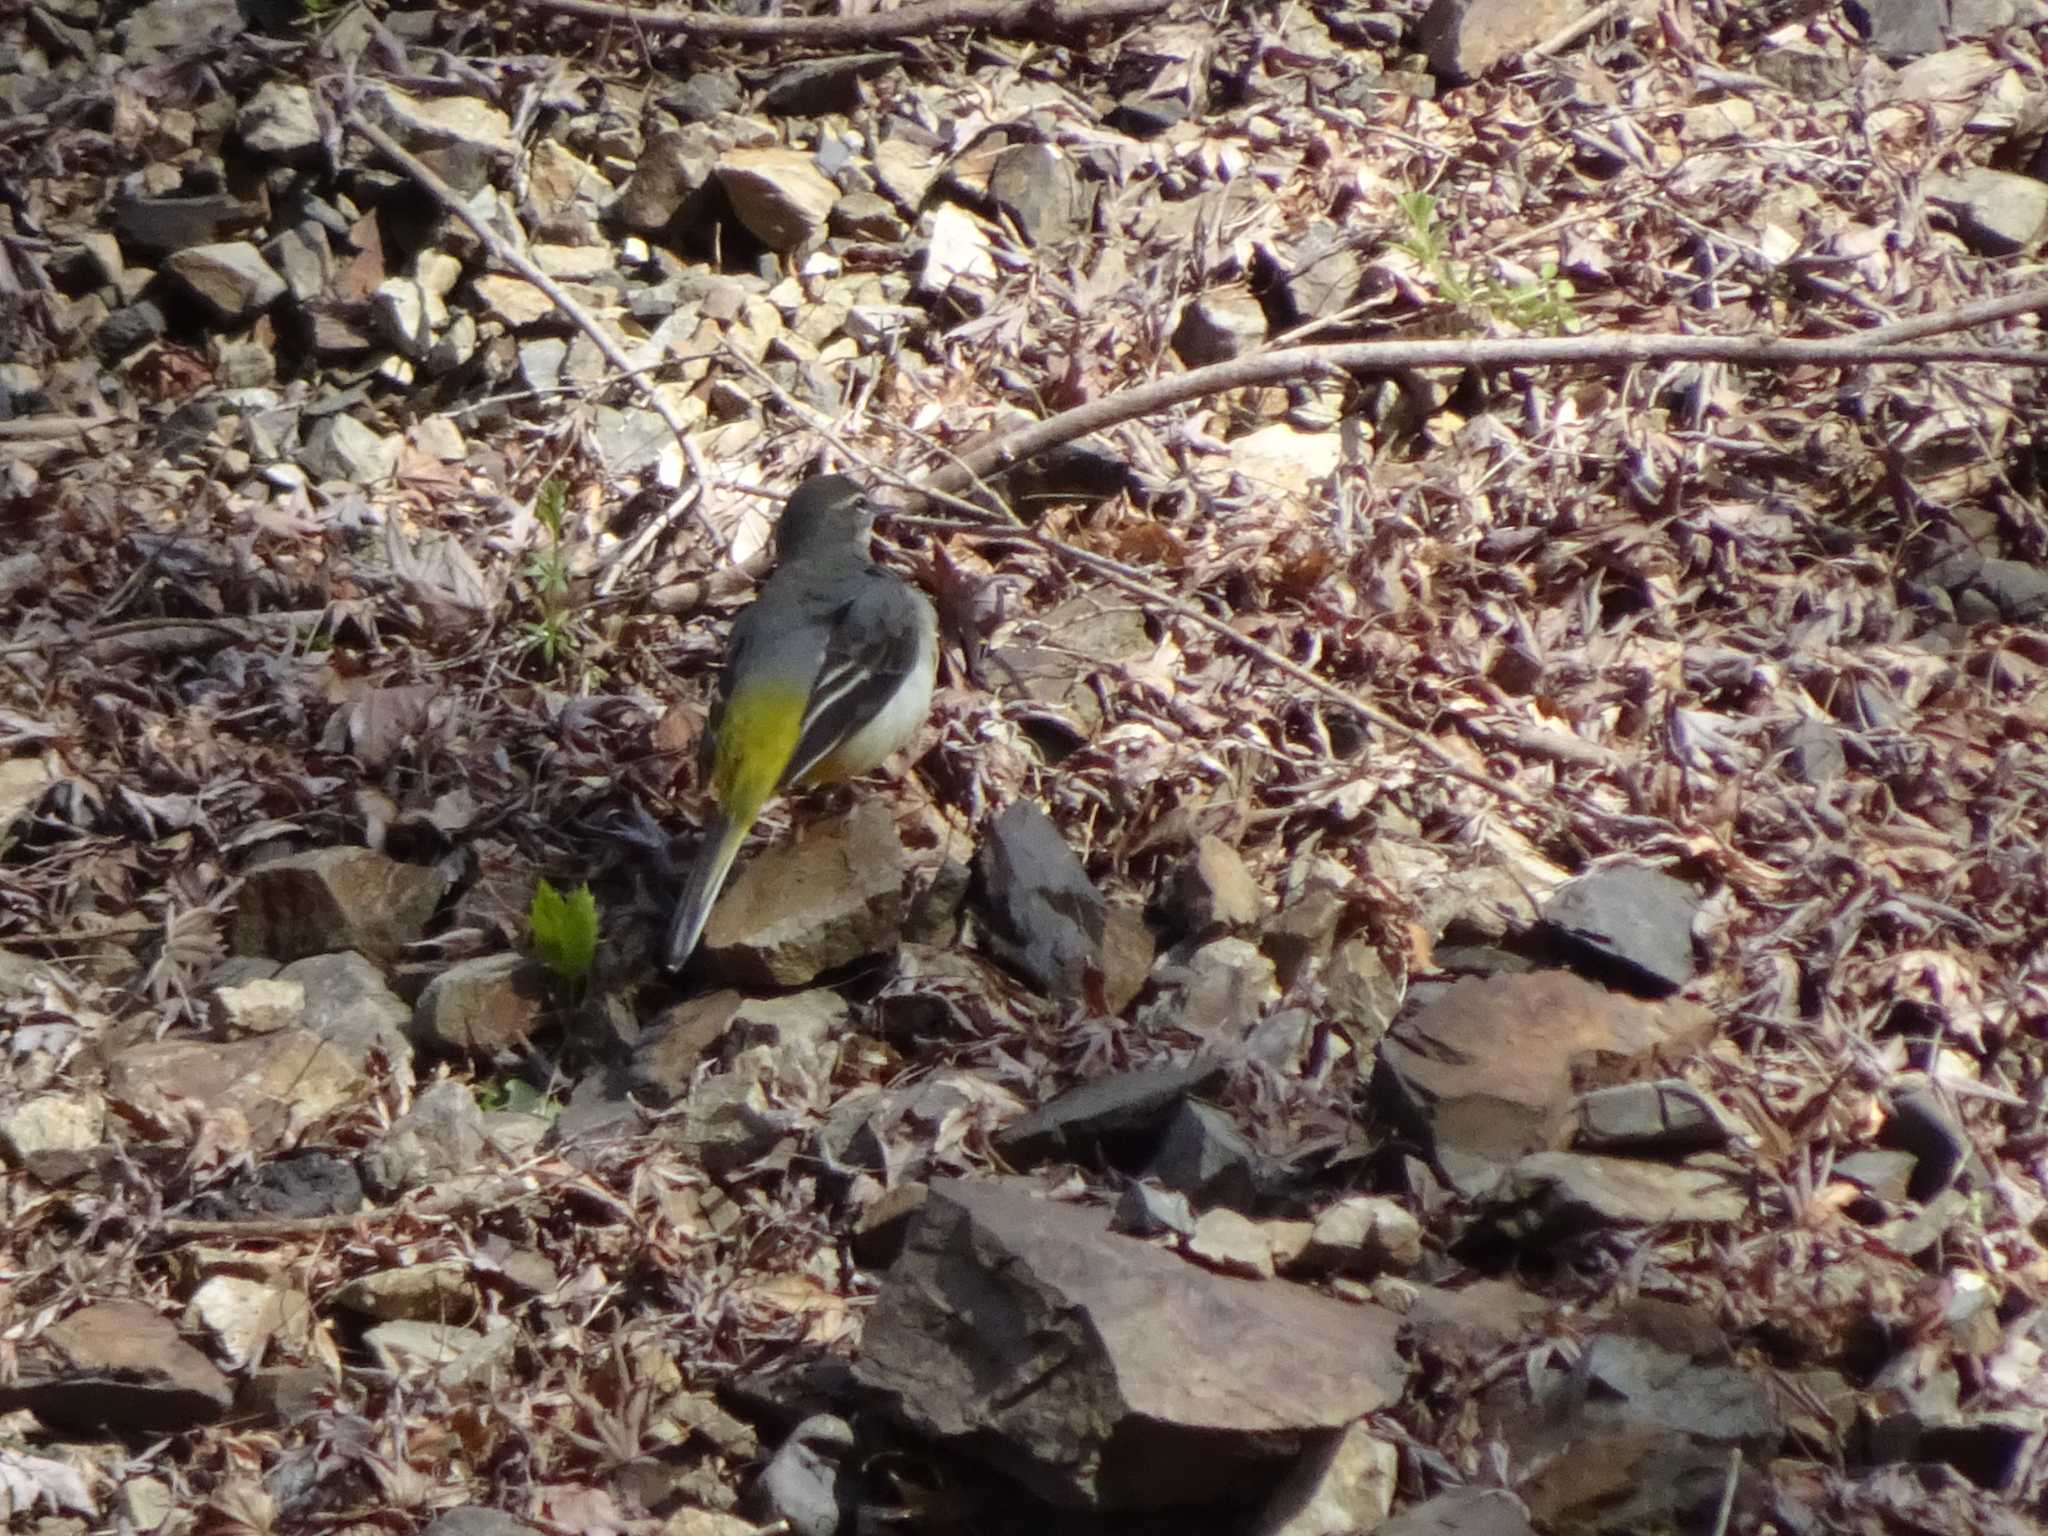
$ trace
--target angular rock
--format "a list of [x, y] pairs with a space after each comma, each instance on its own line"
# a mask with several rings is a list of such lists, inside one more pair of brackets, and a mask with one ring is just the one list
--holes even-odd
[[1573, 1103], [1576, 1093], [1674, 1067], [1713, 1038], [1715, 1018], [1703, 1007], [1683, 1002], [1650, 1003], [1608, 992], [1566, 972], [1544, 972], [1457, 981], [1425, 1009], [1396, 1023], [1381, 1046], [1380, 1063], [1385, 1084], [1414, 1115], [1435, 1146], [1497, 1161], [1565, 1145], [1574, 1129]]
[[142, 300], [110, 313], [93, 331], [92, 346], [98, 357], [105, 362], [116, 362], [162, 335], [166, 329], [167, 319], [160, 305], [152, 300]]
[[892, 203], [875, 193], [856, 191], [839, 197], [828, 218], [833, 233], [855, 240], [879, 242], [899, 242], [907, 236], [908, 228]]
[[284, 280], [271, 268], [255, 245], [243, 241], [193, 246], [167, 257], [164, 268], [210, 308], [218, 320], [230, 325], [249, 320], [283, 296], [287, 290]]
[[1448, 1490], [1372, 1528], [1374, 1536], [1536, 1536], [1525, 1505], [1508, 1490], [1468, 1487]]
[[1504, 1408], [1502, 1399], [1523, 1392], [1519, 1385], [1496, 1390], [1491, 1401], [1519, 1464], [1546, 1463], [1517, 1486], [1536, 1522], [1552, 1529], [1619, 1531], [1683, 1528], [1704, 1517], [1710, 1524], [1727, 1480], [1730, 1452], [1739, 1451], [1760, 1461], [1775, 1453], [1783, 1428], [1766, 1381], [1729, 1362], [1729, 1351], [1710, 1322], [1675, 1304], [1638, 1300], [1591, 1341], [1574, 1372], [1550, 1371], [1527, 1406]]
[[1272, 1279], [1276, 1272], [1271, 1240], [1258, 1224], [1228, 1208], [1218, 1207], [1199, 1215], [1181, 1246], [1188, 1256], [1217, 1272], [1255, 1279]]
[[1925, 186], [1928, 199], [1953, 211], [1960, 235], [1973, 251], [1986, 256], [2010, 256], [2036, 247], [2048, 233], [2048, 182], [2017, 173], [1975, 166], [1956, 175], [1931, 177]]
[[1269, 1176], [1266, 1162], [1225, 1111], [1215, 1106], [1183, 1100], [1173, 1109], [1156, 1150], [1142, 1173], [1166, 1188], [1185, 1194], [1198, 1210], [1223, 1205], [1242, 1211], [1253, 1209]]
[[711, 180], [717, 157], [715, 144], [705, 131], [666, 129], [651, 135], [611, 212], [624, 228], [651, 235], [664, 231], [685, 208], [699, 201], [704, 188]]
[[1736, 1138], [1736, 1130], [1713, 1099], [1680, 1078], [1612, 1086], [1581, 1095], [1576, 1103], [1577, 1126], [1572, 1144], [1576, 1150], [1648, 1156], [1675, 1156], [1722, 1147]]
[[421, 995], [412, 1017], [411, 1038], [415, 1046], [428, 1052], [463, 1054], [486, 1059], [524, 1047], [544, 1022], [548, 1001], [547, 975], [537, 962], [516, 953], [478, 956], [456, 963], [433, 977]]
[[397, 1069], [406, 1069], [413, 1060], [408, 1034], [413, 1012], [387, 985], [383, 973], [361, 953], [342, 952], [310, 956], [285, 966], [277, 979], [302, 987], [306, 1001], [298, 1025], [330, 1043], [356, 1066], [367, 1067], [373, 1054], [380, 1054]]
[[988, 195], [998, 211], [1010, 219], [1027, 247], [1057, 246], [1086, 231], [1092, 222], [1094, 199], [1073, 161], [1057, 147], [1042, 142], [1011, 145], [997, 156], [989, 176]]
[[[1140, 609], [1118, 594], [1086, 593], [1048, 610], [1030, 633], [1043, 635], [1050, 644], [1015, 643], [998, 646], [993, 654], [1005, 677], [1023, 688], [1035, 712], [1043, 707], [1049, 729], [1071, 734], [1079, 742], [1091, 738], [1104, 722], [1096, 675], [1103, 666], [1150, 656], [1157, 648]], [[1027, 424], [1020, 412], [1013, 425]]]
[[1255, 1536], [1337, 1536], [1341, 1533], [1382, 1530], [1392, 1505], [1400, 1463], [1399, 1447], [1372, 1434], [1365, 1424], [1354, 1424], [1341, 1432], [1320, 1436], [1308, 1447], [1252, 1525]]
[[32, 1378], [25, 1369], [20, 1380], [0, 1388], [0, 1413], [26, 1407], [48, 1426], [71, 1433], [152, 1435], [173, 1434], [221, 1419], [233, 1405], [233, 1391], [226, 1377], [197, 1349], [181, 1339], [175, 1326], [146, 1306], [127, 1300], [88, 1304], [40, 1332], [38, 1343], [49, 1355], [44, 1374]]
[[1938, 1095], [1923, 1082], [1914, 1087], [1901, 1084], [1894, 1096], [1891, 1116], [1883, 1130], [1884, 1145], [1911, 1153], [1917, 1161], [1909, 1189], [1910, 1198], [1923, 1202], [1931, 1200], [1953, 1182], [1971, 1152], [1970, 1142]]
[[1538, 1333], [1551, 1309], [1548, 1302], [1511, 1281], [1482, 1279], [1456, 1290], [1427, 1285], [1416, 1286], [1405, 1316], [1403, 1338], [1419, 1355], [1463, 1367], [1482, 1362]]
[[302, 1291], [266, 1278], [216, 1273], [205, 1278], [193, 1291], [182, 1319], [187, 1327], [201, 1329], [213, 1342], [215, 1355], [239, 1371], [261, 1356], [275, 1340], [287, 1349], [304, 1349], [314, 1331], [311, 1299]]
[[607, 246], [535, 243], [529, 253], [536, 266], [548, 276], [558, 280], [586, 282], [609, 276], [617, 270], [618, 255]]
[[1007, 1183], [947, 1180], [936, 1184], [865, 1325], [856, 1380], [913, 1429], [991, 1462], [1054, 1503], [1109, 1508], [1157, 1507], [1219, 1498], [1270, 1472], [1305, 1430], [1339, 1430], [1394, 1398], [1407, 1374], [1393, 1347], [1399, 1320], [1376, 1307], [1350, 1305], [1293, 1286], [1210, 1274], [1154, 1246], [1104, 1232], [1102, 1213], [1041, 1200]]
[[1316, 1214], [1308, 1241], [1293, 1267], [1312, 1273], [1332, 1272], [1366, 1274], [1412, 1269], [1422, 1258], [1421, 1226], [1413, 1214], [1393, 1199], [1378, 1196], [1356, 1195], [1344, 1198]]
[[1194, 1231], [1196, 1217], [1185, 1195], [1159, 1188], [1148, 1182], [1138, 1181], [1127, 1185], [1119, 1199], [1111, 1225], [1111, 1230], [1134, 1237], [1152, 1237], [1170, 1233], [1186, 1236]]
[[516, 157], [520, 146], [512, 134], [510, 119], [503, 111], [477, 98], [464, 96], [415, 97], [388, 85], [371, 86], [366, 98], [375, 107], [387, 130], [415, 155], [430, 150], [462, 147], [492, 159], [510, 161]]
[[1124, 99], [1105, 116], [1104, 124], [1118, 132], [1140, 140], [1154, 139], [1185, 120], [1188, 115], [1188, 102], [1180, 96], [1156, 96], [1141, 94]]
[[1538, 1242], [1573, 1236], [1598, 1227], [1735, 1222], [1749, 1213], [1749, 1198], [1726, 1171], [1563, 1152], [1540, 1152], [1518, 1160], [1495, 1198], [1495, 1217], [1509, 1234]]
[[1243, 1042], [1260, 1019], [1281, 999], [1271, 960], [1249, 940], [1223, 937], [1200, 947], [1182, 965], [1160, 965], [1155, 975], [1157, 994], [1139, 1010], [1138, 1023], [1148, 1031], [1177, 1030], [1192, 1034], [1208, 1045], [1231, 1047]]
[[1274, 964], [1277, 982], [1284, 992], [1315, 973], [1329, 960], [1334, 950], [1336, 929], [1345, 907], [1341, 899], [1328, 886], [1318, 885], [1281, 909], [1258, 933], [1258, 942]]
[[510, 330], [517, 331], [549, 317], [554, 313], [554, 304], [545, 291], [523, 278], [488, 272], [473, 279], [471, 287], [487, 318], [495, 320]]
[[371, 311], [383, 340], [402, 355], [416, 359], [424, 357], [431, 346], [433, 330], [430, 320], [429, 296], [423, 286], [413, 278], [393, 277], [381, 282], [370, 298]]
[[1591, 6], [1592, 0], [1434, 0], [1417, 24], [1415, 44], [1426, 54], [1432, 72], [1453, 82], [1474, 79], [1508, 57], [1518, 55], [1557, 32]]
[[1165, 921], [1177, 933], [1205, 936], [1224, 930], [1255, 925], [1264, 911], [1265, 897], [1235, 848], [1212, 834], [1199, 840], [1194, 856], [1177, 872]]
[[851, 117], [860, 105], [859, 82], [901, 67], [901, 60], [895, 53], [863, 53], [818, 60], [805, 60], [782, 68], [761, 94], [757, 110], [769, 116], [815, 117], [835, 113]]
[[1084, 1163], [1106, 1162], [1109, 1166], [1132, 1172], [1152, 1157], [1176, 1108], [1190, 1095], [1209, 1091], [1220, 1082], [1224, 1069], [1219, 1062], [1194, 1062], [1186, 1065], [1124, 1072], [1083, 1081], [995, 1133], [993, 1144], [1008, 1165], [1021, 1169], [1052, 1159]]
[[446, 1510], [436, 1516], [424, 1530], [421, 1536], [543, 1536], [542, 1529], [497, 1509], [480, 1506], [463, 1506]]
[[108, 1097], [132, 1119], [154, 1126], [160, 1135], [183, 1134], [194, 1112], [215, 1123], [228, 1114], [239, 1115], [251, 1150], [264, 1151], [345, 1101], [361, 1082], [358, 1070], [331, 1046], [304, 1030], [290, 1029], [241, 1041], [222, 1043], [176, 1039], [137, 1044], [117, 1054], [108, 1066]]
[[116, 30], [123, 54], [133, 55], [138, 62], [146, 55], [197, 48], [244, 31], [247, 23], [238, 0], [151, 0], [128, 15]]
[[436, 1321], [473, 1318], [481, 1311], [482, 1298], [467, 1263], [456, 1259], [432, 1262], [403, 1264], [362, 1275], [333, 1290], [328, 1298], [332, 1305], [378, 1321]]
[[851, 1464], [856, 1443], [852, 1427], [834, 1414], [817, 1414], [803, 1420], [776, 1451], [751, 1494], [759, 1513], [769, 1520], [781, 1522], [791, 1536], [836, 1536], [854, 1503], [854, 1480]]
[[770, 147], [732, 150], [719, 160], [715, 170], [740, 222], [770, 250], [782, 254], [803, 248], [822, 237], [840, 190], [817, 169], [813, 156], [798, 150]]
[[255, 866], [245, 874], [230, 940], [234, 953], [288, 960], [352, 949], [376, 961], [390, 961], [422, 936], [446, 889], [446, 877], [439, 869], [405, 864], [366, 849], [333, 846]]
[[225, 1191], [210, 1194], [194, 1204], [193, 1215], [205, 1220], [295, 1220], [353, 1213], [362, 1206], [364, 1186], [352, 1163], [328, 1151], [303, 1150], [268, 1160], [237, 1178]]
[[223, 192], [193, 196], [152, 198], [123, 194], [114, 205], [114, 229], [122, 249], [132, 256], [151, 258], [222, 241], [226, 237], [261, 225], [263, 207]]
[[343, 411], [319, 418], [309, 430], [297, 457], [305, 471], [320, 481], [344, 481], [357, 486], [369, 486], [391, 478], [396, 473], [403, 446], [401, 437], [379, 433]]
[[343, 300], [323, 294], [304, 305], [309, 346], [318, 357], [329, 360], [352, 359], [376, 346], [373, 317], [366, 302]]
[[736, 979], [784, 987], [802, 987], [824, 972], [893, 947], [900, 939], [904, 913], [902, 845], [891, 812], [880, 801], [868, 799], [842, 821], [810, 829], [791, 846], [767, 851], [751, 861], [729, 885], [706, 924], [701, 950], [715, 969]]
[[1100, 983], [1107, 904], [1043, 810], [1031, 802], [1018, 801], [997, 817], [974, 860], [977, 902], [989, 920], [988, 945], [995, 957], [1049, 997], [1064, 1000], [1084, 1000], [1091, 978]]
[[1253, 350], [1264, 343], [1269, 327], [1263, 307], [1246, 286], [1233, 285], [1205, 293], [1187, 303], [1171, 337], [1172, 348], [1186, 366], [1196, 368], [1222, 362]]
[[725, 113], [737, 111], [743, 101], [740, 86], [731, 74], [700, 67], [663, 89], [655, 99], [657, 104], [685, 124], [707, 122]]
[[2017, 624], [2034, 624], [2048, 614], [2048, 569], [2009, 559], [1987, 559], [1978, 569], [1970, 589], [1987, 601], [1999, 621]]
[[1667, 996], [1688, 982], [1695, 973], [1691, 932], [1701, 901], [1691, 888], [1661, 871], [1642, 865], [1623, 863], [1600, 868], [1561, 887], [1542, 908], [1542, 932], [1563, 949], [1565, 963], [1648, 996]]
[[97, 1093], [44, 1093], [0, 1111], [0, 1155], [16, 1168], [47, 1159], [49, 1154], [86, 1153], [100, 1145], [105, 1134], [106, 1103]]
[[274, 80], [263, 85], [237, 112], [237, 130], [245, 147], [256, 154], [290, 161], [320, 147], [321, 128], [312, 93], [306, 86]]
[[1281, 312], [1289, 326], [1330, 319], [1349, 309], [1357, 300], [1366, 283], [1366, 264], [1360, 250], [1356, 233], [1326, 222], [1317, 222], [1301, 238], [1271, 253], [1271, 279], [1278, 295]]
[[299, 1024], [306, 1004], [305, 987], [299, 982], [260, 977], [238, 985], [217, 987], [208, 997], [208, 1021], [220, 1032], [233, 1035], [265, 1033]]
[[726, 1058], [745, 1050], [766, 1048], [791, 1073], [804, 1072], [816, 1079], [828, 1078], [851, 1018], [847, 1003], [832, 991], [818, 989], [786, 997], [750, 999], [735, 991], [723, 991], [681, 1003], [663, 1013], [636, 1046], [631, 1070], [634, 1089], [656, 1105], [678, 1102], [687, 1096], [702, 1063], [717, 1046]]
[[1892, 64], [1941, 50], [1945, 45], [1944, 23], [1947, 6], [1918, 0], [1844, 0], [1844, 11], [1861, 34], [1872, 53]]

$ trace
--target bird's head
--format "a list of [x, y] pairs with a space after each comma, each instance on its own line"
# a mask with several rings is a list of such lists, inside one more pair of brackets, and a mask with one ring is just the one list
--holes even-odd
[[792, 493], [777, 523], [776, 548], [778, 561], [789, 561], [812, 549], [850, 544], [860, 548], [871, 527], [874, 511], [861, 485], [846, 475], [826, 475], [808, 478]]

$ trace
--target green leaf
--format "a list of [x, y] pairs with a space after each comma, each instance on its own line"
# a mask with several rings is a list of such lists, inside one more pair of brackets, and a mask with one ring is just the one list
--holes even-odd
[[597, 904], [587, 883], [564, 896], [544, 879], [538, 880], [529, 913], [536, 950], [543, 964], [560, 979], [572, 985], [580, 984], [589, 973], [595, 958], [599, 927]]
[[559, 1117], [561, 1103], [521, 1077], [496, 1077], [476, 1083], [473, 1094], [479, 1108], [487, 1112], [508, 1111], [527, 1114], [551, 1121]]
[[534, 510], [535, 518], [548, 533], [553, 543], [560, 544], [563, 532], [563, 518], [566, 496], [566, 487], [558, 477], [550, 476], [543, 483], [536, 496]]

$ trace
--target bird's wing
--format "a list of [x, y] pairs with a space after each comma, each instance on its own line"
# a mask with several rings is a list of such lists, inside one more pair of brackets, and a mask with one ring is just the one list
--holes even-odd
[[821, 663], [790, 760], [782, 775], [783, 786], [799, 780], [883, 710], [920, 662], [923, 617], [918, 606], [921, 600], [900, 577], [879, 567], [864, 563], [846, 601], [833, 610]]

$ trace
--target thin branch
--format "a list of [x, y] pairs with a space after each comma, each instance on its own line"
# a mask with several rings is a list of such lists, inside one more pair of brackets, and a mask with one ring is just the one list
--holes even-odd
[[493, 260], [540, 289], [565, 316], [588, 336], [610, 366], [625, 378], [672, 433], [699, 486], [713, 479], [680, 417], [625, 354], [613, 338], [557, 281], [504, 241], [482, 218], [473, 213], [454, 189], [351, 105], [346, 114], [348, 125], [470, 229]]
[[55, 415], [31, 416], [23, 419], [0, 422], [0, 442], [31, 441], [77, 436], [127, 421], [124, 417], [114, 414], [99, 416], [69, 416]]
[[1608, 0], [1603, 4], [1580, 16], [1536, 44], [1525, 53], [1520, 62], [1524, 67], [1563, 52], [1581, 37], [1628, 8], [1631, 0]]
[[[1488, 338], [1350, 343], [1272, 349], [1174, 375], [1100, 398], [992, 441], [935, 472], [927, 489], [954, 491], [969, 483], [973, 476], [997, 471], [1058, 445], [1190, 401], [1233, 390], [1329, 376], [1342, 371], [1398, 371], [1439, 367], [1484, 368], [1648, 364], [1701, 361], [1774, 368], [1949, 364], [1975, 362], [2048, 369], [2048, 349], [1878, 344], [1859, 336], [1812, 340], [1649, 333], [1556, 337]], [[2031, 310], [2048, 309], [2048, 288], [2036, 288], [2009, 298], [1910, 322], [1921, 336], [1959, 329]]]
[[868, 14], [791, 17], [741, 17], [698, 10], [656, 11], [599, 0], [526, 0], [538, 10], [633, 27], [647, 33], [676, 34], [736, 42], [829, 43], [880, 42], [957, 29], [972, 29], [998, 35], [1060, 33], [1098, 23], [1125, 20], [1163, 10], [1169, 0], [936, 0]]

